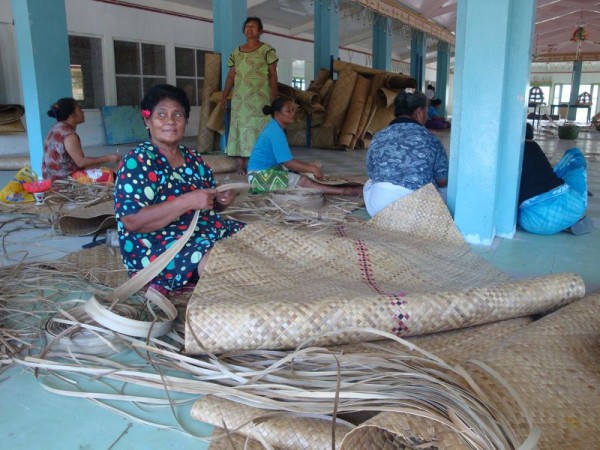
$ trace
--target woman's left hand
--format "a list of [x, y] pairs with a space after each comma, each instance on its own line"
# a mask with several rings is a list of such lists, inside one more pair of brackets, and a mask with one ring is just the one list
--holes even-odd
[[231, 205], [235, 199], [236, 193], [234, 189], [228, 189], [230, 190], [225, 190], [217, 193], [215, 197], [217, 209], [222, 210]]

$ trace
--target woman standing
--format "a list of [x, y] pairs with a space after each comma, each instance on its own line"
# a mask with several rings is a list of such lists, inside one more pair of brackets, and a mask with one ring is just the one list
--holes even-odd
[[197, 280], [205, 264], [209, 253], [216, 242], [234, 234], [245, 225], [241, 222], [224, 219], [218, 214], [233, 202], [236, 193], [232, 190], [217, 192], [212, 170], [203, 161], [199, 153], [180, 144], [190, 112], [189, 101], [184, 91], [171, 85], [156, 85], [148, 91], [141, 103], [142, 115], [150, 136], [149, 141], [140, 144], [126, 155], [117, 174], [114, 197], [122, 260], [131, 277], [148, 265], [163, 253], [183, 235], [190, 225], [196, 210], [202, 211], [193, 234], [176, 256], [151, 282], [152, 286], [162, 292], [178, 289]]
[[[58, 121], [50, 130], [44, 142], [44, 150], [42, 166], [42, 178], [51, 180], [64, 179], [81, 170], [96, 167], [106, 163], [117, 163], [120, 159], [119, 155], [114, 154], [98, 157], [85, 156], [82, 148], [80, 139], [76, 132], [77, 126], [85, 121], [84, 113], [79, 103], [72, 98], [62, 98], [52, 105], [47, 114]], [[99, 179], [98, 181], [112, 181], [112, 169], [103, 169], [102, 172], [110, 176], [110, 180]]]
[[233, 89], [231, 104], [231, 118], [226, 151], [227, 155], [237, 158], [237, 174], [243, 174], [246, 170], [247, 161], [258, 136], [268, 121], [261, 113], [263, 105], [268, 104], [277, 97], [277, 76], [276, 65], [278, 57], [274, 48], [260, 41], [260, 36], [263, 31], [262, 21], [256, 17], [248, 17], [244, 23], [243, 32], [248, 42], [233, 51], [227, 63], [229, 70], [221, 100], [222, 107], [226, 109], [229, 95]]

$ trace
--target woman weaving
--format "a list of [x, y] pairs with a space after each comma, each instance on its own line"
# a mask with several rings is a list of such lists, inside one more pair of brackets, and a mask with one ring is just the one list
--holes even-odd
[[291, 101], [283, 98], [276, 98], [271, 104], [263, 107], [263, 114], [271, 115], [272, 119], [262, 131], [252, 151], [248, 164], [248, 181], [252, 187], [253, 192], [258, 193], [294, 187], [315, 188], [326, 194], [354, 196], [362, 194], [362, 186], [342, 187], [323, 184], [313, 180], [299, 173], [312, 173], [316, 179], [322, 179], [323, 175], [320, 166], [314, 163], [308, 163], [293, 158], [285, 133], [285, 128], [295, 121], [295, 107]]
[[178, 240], [190, 225], [195, 211], [200, 209], [201, 213], [193, 234], [184, 247], [151, 283], [152, 287], [162, 292], [181, 288], [197, 280], [206, 263], [209, 252], [216, 242], [234, 234], [245, 225], [241, 222], [224, 219], [218, 214], [233, 202], [236, 193], [232, 190], [217, 192], [212, 171], [197, 152], [180, 144], [185, 129], [190, 110], [189, 100], [183, 90], [170, 85], [158, 85], [148, 91], [141, 103], [142, 115], [150, 136], [149, 140], [140, 144], [126, 155], [117, 174], [114, 197], [119, 239], [123, 262], [131, 277], [152, 262]]

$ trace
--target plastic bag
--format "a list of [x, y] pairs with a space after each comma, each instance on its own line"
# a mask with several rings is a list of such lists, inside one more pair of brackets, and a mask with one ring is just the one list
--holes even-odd
[[15, 176], [0, 192], [0, 202], [11, 203], [34, 202], [34, 195], [24, 189], [23, 184], [28, 182], [37, 181], [38, 177], [30, 167], [26, 166], [19, 170]]

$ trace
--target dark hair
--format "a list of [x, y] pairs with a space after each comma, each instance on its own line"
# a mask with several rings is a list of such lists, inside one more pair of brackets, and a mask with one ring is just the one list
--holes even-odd
[[165, 99], [170, 99], [179, 103], [184, 108], [186, 120], [189, 118], [190, 108], [190, 103], [185, 91], [175, 86], [167, 84], [163, 84], [159, 85], [155, 85], [147, 91], [141, 103], [141, 109], [152, 111], [158, 103]]
[[263, 114], [266, 115], [270, 115], [274, 118], [275, 113], [282, 110], [283, 106], [288, 102], [292, 101], [288, 99], [283, 97], [278, 97], [272, 101], [271, 105], [265, 105], [262, 110]]
[[406, 115], [412, 115], [414, 111], [420, 108], [425, 108], [427, 104], [427, 100], [426, 96], [422, 93], [417, 91], [413, 93], [407, 92], [402, 92], [398, 93], [394, 100], [394, 113], [396, 117]]
[[74, 112], [76, 107], [78, 103], [75, 99], [71, 98], [60, 98], [57, 102], [53, 104], [47, 112], [47, 115], [50, 117], [56, 118], [57, 121], [64, 121]]
[[242, 28], [242, 32], [244, 32], [245, 28], [248, 23], [253, 21], [257, 23], [259, 27], [259, 31], [262, 31], [263, 29], [263, 25], [261, 19], [253, 16], [254, 17], [249, 17], [245, 20]]
[[526, 128], [525, 139], [528, 140], [532, 140], [534, 136], [533, 135], [533, 127], [530, 123], [526, 123]]
[[442, 103], [441, 99], [435, 99], [431, 101], [431, 103], [433, 106], [437, 106], [442, 104]]
[[427, 87], [427, 89], [435, 90], [435, 87], [433, 85], [429, 84]]

